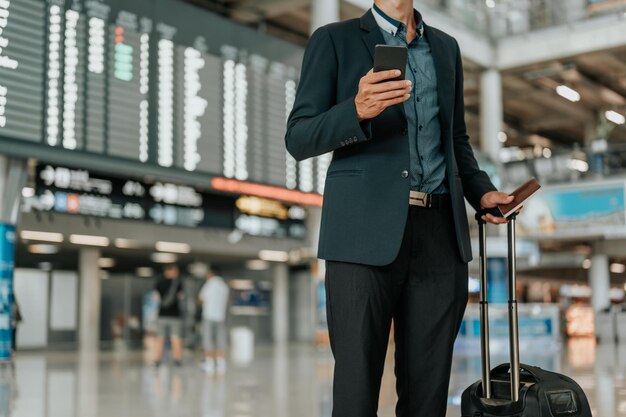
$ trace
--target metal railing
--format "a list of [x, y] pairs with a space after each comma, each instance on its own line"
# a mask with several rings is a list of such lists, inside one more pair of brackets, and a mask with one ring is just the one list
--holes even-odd
[[491, 38], [498, 38], [526, 33], [537, 30], [564, 25], [569, 25], [603, 15], [615, 15], [626, 19], [626, 0], [416, 0], [416, 7], [422, 4], [433, 8], [449, 16], [469, 29], [478, 32]]

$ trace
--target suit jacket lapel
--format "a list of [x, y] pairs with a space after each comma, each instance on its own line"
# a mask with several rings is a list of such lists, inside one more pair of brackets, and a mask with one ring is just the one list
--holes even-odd
[[[371, 57], [372, 67], [374, 62], [375, 50], [376, 45], [382, 44], [386, 44], [385, 40], [370, 8], [361, 18], [361, 22], [360, 26], [362, 30], [366, 31], [362, 39]], [[395, 109], [399, 111], [402, 117], [406, 120], [406, 116], [404, 106], [404, 104], [399, 104], [391, 107], [391, 109]]]
[[386, 44], [384, 39], [370, 8], [361, 18], [361, 27], [366, 33], [362, 38], [364, 43], [370, 54], [373, 63], [374, 56], [375, 52], [375, 46], [379, 44]]
[[437, 86], [438, 100], [440, 108], [440, 113], [442, 117], [442, 122], [450, 122], [451, 110], [450, 105], [453, 92], [449, 90], [449, 84], [452, 80], [449, 79], [451, 64], [445, 50], [446, 46], [432, 28], [425, 24], [425, 33], [431, 48], [437, 79]]

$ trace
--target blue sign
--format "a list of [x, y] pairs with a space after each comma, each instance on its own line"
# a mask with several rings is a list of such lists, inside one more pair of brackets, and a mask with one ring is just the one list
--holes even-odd
[[[616, 185], [599, 185], [588, 187], [581, 187], [544, 192], [541, 196], [547, 203], [555, 220], [560, 221], [574, 221], [579, 220], [588, 221], [592, 219], [607, 218], [608, 220], [612, 216], [619, 215], [623, 216], [625, 208], [624, 184], [618, 184]], [[616, 225], [623, 225], [622, 221], [616, 223]]]
[[14, 247], [15, 245], [15, 229], [13, 225], [4, 224], [0, 223], [0, 360], [10, 360], [12, 351], [12, 318], [13, 296]]
[[530, 234], [541, 235], [560, 235], [581, 237], [590, 235], [617, 234], [626, 232], [626, 201], [625, 184], [621, 182], [598, 182], [571, 186], [561, 186], [547, 187], [528, 203], [519, 220], [521, 224]]
[[508, 298], [507, 259], [501, 257], [487, 258], [487, 298], [489, 303], [508, 303]]
[[[554, 332], [552, 319], [544, 317], [535, 317], [521, 316], [518, 320], [518, 330], [520, 337], [537, 337], [552, 336]], [[509, 325], [508, 318], [504, 319], [496, 319], [490, 321], [490, 335], [495, 338], [500, 337], [508, 337], [509, 333]], [[471, 336], [480, 337], [480, 319], [476, 319], [471, 321]]]

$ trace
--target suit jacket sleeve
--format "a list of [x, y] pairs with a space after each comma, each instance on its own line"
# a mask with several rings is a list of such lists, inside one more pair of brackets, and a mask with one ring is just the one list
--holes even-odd
[[469, 141], [469, 137], [466, 130], [465, 118], [463, 76], [463, 69], [461, 55], [458, 44], [455, 40], [456, 52], [456, 71], [455, 94], [455, 102], [453, 126], [453, 139], [455, 155], [458, 168], [462, 183], [465, 196], [474, 209], [480, 210], [480, 200], [485, 193], [497, 190], [486, 173], [480, 169], [474, 155]]
[[336, 91], [338, 72], [338, 63], [334, 45], [327, 28], [322, 27], [312, 35], [305, 51], [300, 80], [293, 109], [288, 119], [285, 139], [287, 151], [298, 161], [327, 153], [341, 147], [365, 141], [371, 139], [371, 128], [369, 123], [359, 123], [353, 96], [341, 102], [336, 103]]

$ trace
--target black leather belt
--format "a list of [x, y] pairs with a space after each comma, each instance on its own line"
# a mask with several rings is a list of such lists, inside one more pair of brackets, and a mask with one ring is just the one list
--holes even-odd
[[451, 201], [449, 194], [429, 194], [421, 192], [415, 191], [410, 191], [409, 200], [409, 205], [427, 208], [440, 208], [449, 206]]

